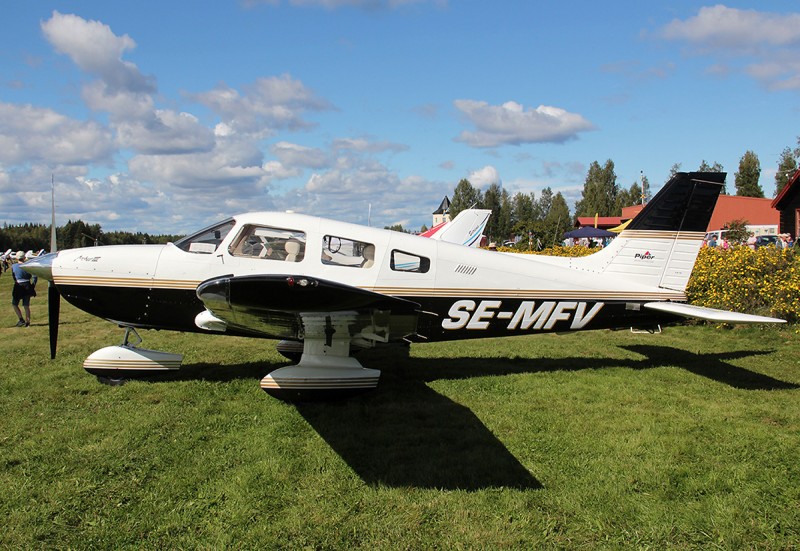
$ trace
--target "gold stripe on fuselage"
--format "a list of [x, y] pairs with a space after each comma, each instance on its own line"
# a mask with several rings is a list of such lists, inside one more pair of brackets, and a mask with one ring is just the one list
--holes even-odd
[[190, 280], [158, 279], [146, 278], [133, 278], [94, 276], [54, 276], [55, 285], [93, 286], [110, 287], [147, 288], [179, 289], [194, 290], [202, 281]]
[[[362, 287], [362, 289], [390, 296], [428, 298], [457, 298], [470, 297], [545, 300], [549, 299], [602, 301], [615, 300], [623, 301], [662, 300], [686, 301], [685, 293], [666, 290], [640, 291], [632, 291], [549, 289], [502, 289], [480, 288], [430, 288], [408, 287], [366, 287]], [[55, 285], [93, 286], [131, 288], [152, 288], [178, 290], [195, 290], [202, 281], [135, 278], [122, 278], [79, 276], [55, 276]]]

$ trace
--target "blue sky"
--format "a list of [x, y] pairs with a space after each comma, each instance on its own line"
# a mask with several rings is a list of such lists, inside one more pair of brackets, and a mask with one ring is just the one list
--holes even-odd
[[761, 185], [770, 197], [781, 150], [796, 146], [800, 130], [800, 7], [789, 1], [707, 3], [678, 0], [658, 7], [649, 2], [460, 2], [453, 0], [318, 0], [141, 2], [20, 2], [5, 10], [0, 32], [0, 223], [50, 222], [50, 174], [54, 174], [58, 224], [77, 219], [112, 230], [183, 234], [240, 211], [291, 210], [354, 222], [381, 226], [399, 223], [412, 230], [431, 223], [431, 213], [463, 177], [482, 188], [499, 181], [509, 192], [539, 193], [545, 186], [562, 192], [573, 209], [592, 161], [614, 160], [619, 185], [627, 188], [644, 173], [655, 190], [665, 182], [673, 163], [694, 171], [703, 160], [723, 164], [731, 191], [740, 158], [750, 149], [761, 159]]

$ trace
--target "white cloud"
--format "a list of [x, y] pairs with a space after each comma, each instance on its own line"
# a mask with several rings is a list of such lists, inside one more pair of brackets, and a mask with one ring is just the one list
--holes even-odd
[[82, 89], [82, 99], [91, 110], [98, 112], [108, 112], [112, 120], [129, 120], [150, 115], [154, 108], [154, 102], [151, 95], [144, 93], [113, 89], [105, 81], [97, 80], [85, 84]]
[[68, 56], [84, 71], [99, 77], [115, 90], [125, 90], [143, 92], [152, 92], [155, 88], [150, 78], [142, 75], [135, 64], [121, 60], [125, 51], [134, 49], [136, 44], [128, 35], [116, 36], [107, 25], [92, 20], [88, 21], [76, 15], [64, 14], [54, 11], [50, 19], [41, 23], [42, 30], [47, 40], [60, 52]]
[[535, 109], [525, 109], [523, 105], [510, 101], [498, 106], [493, 106], [484, 101], [466, 100], [456, 100], [454, 104], [476, 128], [476, 132], [464, 131], [455, 139], [471, 146], [484, 148], [505, 145], [519, 145], [525, 143], [544, 143], [549, 142], [562, 143], [568, 140], [577, 138], [578, 133], [594, 129], [593, 124], [581, 116], [556, 107], [541, 105]]
[[471, 172], [467, 178], [472, 185], [480, 188], [484, 188], [494, 184], [498, 184], [501, 182], [499, 174], [496, 168], [489, 165], [475, 171]]
[[384, 141], [376, 141], [366, 138], [340, 138], [333, 141], [333, 149], [338, 150], [351, 150], [359, 152], [378, 153], [387, 152], [392, 152], [397, 153], [405, 151], [409, 149], [406, 145]]
[[[341, 220], [365, 223], [371, 209], [373, 224], [382, 226], [410, 220], [420, 220], [420, 213], [433, 213], [444, 195], [452, 192], [452, 184], [444, 182], [433, 182], [417, 176], [402, 178], [378, 161], [353, 157], [341, 157], [336, 160], [336, 165], [329, 170], [312, 174], [302, 189], [292, 191], [276, 201], [283, 208]], [[430, 226], [431, 220], [423, 214], [422, 222]], [[418, 229], [416, 225], [411, 229]]]
[[[105, 114], [95, 120], [75, 120], [48, 108], [0, 103], [0, 206], [6, 222], [49, 221], [49, 176], [56, 174], [57, 220], [78, 219], [103, 225], [106, 231], [117, 229], [155, 233], [183, 233], [237, 212], [288, 208], [338, 219], [365, 222], [370, 203], [376, 225], [420, 219], [429, 224], [428, 214], [452, 188], [452, 183], [432, 182], [418, 176], [401, 176], [373, 157], [407, 151], [406, 145], [370, 137], [328, 137], [328, 147], [308, 147], [283, 138], [271, 145], [266, 159], [263, 138], [317, 126], [307, 115], [336, 108], [291, 75], [259, 78], [238, 90], [223, 84], [212, 90], [182, 97], [207, 105], [217, 118], [207, 123], [184, 108], [158, 106], [162, 101], [153, 78], [144, 76], [135, 64], [122, 59], [137, 46], [131, 36], [118, 36], [104, 23], [54, 12], [51, 18], [41, 23], [42, 33], [55, 50], [67, 56], [86, 76], [81, 84], [81, 99], [92, 112]], [[115, 160], [128, 164], [110, 168]]]
[[34, 162], [44, 162], [56, 164], [104, 163], [109, 161], [113, 152], [111, 133], [100, 124], [92, 121], [80, 121], [69, 118], [52, 110], [28, 105], [19, 105], [7, 103], [0, 103], [0, 161], [10, 165]]
[[211, 191], [223, 195], [228, 189], [223, 186], [236, 184], [251, 186], [259, 181], [264, 174], [261, 164], [252, 164], [245, 162], [238, 163], [224, 152], [217, 151], [211, 154], [151, 155], [140, 155], [131, 159], [129, 163], [130, 173], [138, 179], [160, 183], [167, 188], [195, 189], [198, 193]]
[[201, 125], [196, 117], [188, 113], [165, 110], [156, 110], [150, 116], [121, 121], [116, 125], [118, 142], [122, 147], [132, 149], [144, 154], [152, 154], [189, 153], [203, 151], [210, 151], [214, 145], [214, 136], [211, 130]]
[[664, 26], [660, 33], [663, 38], [670, 40], [683, 40], [703, 47], [729, 49], [752, 50], [762, 45], [777, 46], [788, 46], [800, 44], [800, 14], [781, 14], [731, 8], [721, 5], [700, 8], [697, 15], [684, 20], [676, 19]]
[[192, 95], [193, 99], [206, 106], [220, 116], [228, 131], [252, 134], [264, 137], [272, 135], [278, 130], [285, 129], [294, 131], [312, 128], [316, 125], [303, 119], [302, 114], [307, 111], [325, 111], [335, 109], [330, 103], [319, 97], [302, 83], [288, 75], [277, 77], [264, 77], [244, 88], [245, 95], [223, 84], [210, 91]]
[[275, 144], [271, 147], [271, 151], [280, 161], [284, 165], [291, 167], [300, 167], [318, 169], [328, 166], [330, 162], [328, 156], [323, 150], [301, 146], [297, 144], [282, 141]]
[[[666, 40], [680, 41], [689, 44], [696, 54], [711, 56], [714, 60], [706, 73], [715, 75], [723, 75], [738, 69], [745, 74], [756, 80], [769, 89], [800, 89], [800, 63], [796, 62], [800, 54], [800, 13], [783, 14], [731, 8], [722, 5], [700, 8], [696, 15], [685, 20], [675, 19], [659, 30], [658, 36]], [[721, 57], [726, 63], [719, 62]]]

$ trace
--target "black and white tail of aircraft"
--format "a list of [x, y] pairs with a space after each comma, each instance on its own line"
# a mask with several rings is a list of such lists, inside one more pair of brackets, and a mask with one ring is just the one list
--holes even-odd
[[783, 320], [686, 305], [685, 290], [725, 177], [725, 173], [677, 173], [610, 245], [589, 257], [571, 258], [499, 253], [422, 237], [297, 214], [268, 212], [241, 214], [171, 244], [109, 246], [64, 250], [29, 261], [23, 268], [53, 282], [64, 298], [78, 308], [128, 328], [123, 345], [107, 347], [90, 355], [83, 365], [91, 374], [114, 379], [180, 368], [182, 356], [143, 349], [128, 341], [129, 332], [144, 328], [281, 339], [284, 351], [297, 352], [299, 363], [272, 371], [261, 382], [262, 389], [283, 398], [348, 392], [376, 387], [380, 371], [364, 368], [352, 354], [360, 349], [403, 341], [422, 342], [612, 328], [652, 328], [672, 324], [686, 317], [733, 323], [775, 323]]

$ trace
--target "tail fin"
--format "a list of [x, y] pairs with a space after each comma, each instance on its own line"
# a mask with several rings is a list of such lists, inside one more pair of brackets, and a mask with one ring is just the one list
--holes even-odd
[[474, 247], [480, 246], [480, 239], [486, 226], [489, 217], [492, 211], [483, 209], [464, 209], [453, 220], [435, 227], [421, 235], [437, 240]]
[[638, 283], [683, 292], [687, 285], [720, 192], [727, 173], [676, 173], [609, 246], [598, 259], [605, 265], [595, 267], [604, 273], [617, 274], [624, 278], [635, 279]]

